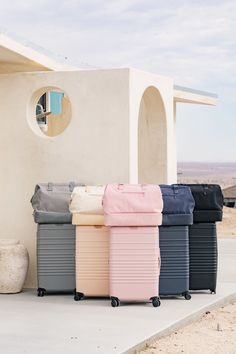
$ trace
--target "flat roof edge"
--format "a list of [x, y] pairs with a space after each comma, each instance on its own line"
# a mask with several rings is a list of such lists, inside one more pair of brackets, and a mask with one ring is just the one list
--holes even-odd
[[75, 69], [75, 67], [73, 67], [67, 64], [61, 63], [43, 53], [24, 43], [19, 42], [9, 36], [3, 32], [0, 32], [0, 45], [13, 52], [41, 66], [53, 71], [61, 70], [70, 71]]
[[207, 92], [202, 90], [200, 90], [184, 87], [185, 86], [174, 85], [174, 90], [186, 92], [188, 93], [200, 95], [213, 98], [218, 99], [218, 95], [214, 93]]
[[218, 97], [215, 93], [211, 93], [204, 91], [189, 88], [176, 85], [174, 85], [174, 98], [175, 102], [185, 103], [196, 104], [208, 105], [212, 106], [216, 106], [218, 102]]

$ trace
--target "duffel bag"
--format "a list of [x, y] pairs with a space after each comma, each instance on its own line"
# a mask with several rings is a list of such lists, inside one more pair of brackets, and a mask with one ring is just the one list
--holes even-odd
[[81, 186], [75, 188], [72, 194], [71, 199], [70, 206], [70, 210], [73, 215], [72, 220], [73, 225], [104, 225], [104, 215], [102, 203], [102, 200], [104, 193], [105, 186]]
[[194, 223], [203, 222], [214, 222], [222, 220], [223, 212], [223, 196], [222, 191], [220, 186], [216, 184], [186, 184], [186, 186], [190, 187], [193, 196], [195, 201], [195, 206], [193, 214]]
[[72, 216], [69, 210], [69, 204], [74, 187], [79, 184], [74, 182], [66, 183], [49, 183], [41, 183], [36, 185], [34, 194], [31, 199], [31, 203], [34, 210], [34, 219], [36, 223], [71, 223]]
[[162, 216], [163, 202], [160, 187], [156, 185], [144, 184], [139, 184], [135, 185], [129, 184], [108, 184], [106, 187], [103, 199], [103, 204], [105, 221], [105, 225], [110, 226], [156, 226], [162, 224]]
[[195, 203], [190, 188], [186, 186], [168, 185], [160, 185], [161, 190], [163, 198], [162, 225], [191, 225], [193, 222], [193, 212]]

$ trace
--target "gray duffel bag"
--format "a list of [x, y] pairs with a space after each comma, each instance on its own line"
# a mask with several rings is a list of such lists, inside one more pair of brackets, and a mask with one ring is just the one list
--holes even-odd
[[42, 224], [53, 223], [53, 224], [60, 223], [71, 223], [72, 219], [72, 216], [69, 210], [69, 204], [72, 192], [75, 186], [82, 185], [74, 182], [68, 183], [41, 183], [36, 185], [34, 194], [31, 199], [31, 203], [34, 210], [33, 216], [36, 223]]

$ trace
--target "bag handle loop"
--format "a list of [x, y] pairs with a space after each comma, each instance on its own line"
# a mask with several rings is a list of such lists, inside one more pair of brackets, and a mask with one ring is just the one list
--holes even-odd
[[53, 191], [53, 183], [52, 182], [48, 182], [47, 189], [49, 191]]
[[73, 182], [69, 182], [69, 188], [70, 192], [73, 192], [73, 190], [75, 187], [75, 182], [71, 181]]

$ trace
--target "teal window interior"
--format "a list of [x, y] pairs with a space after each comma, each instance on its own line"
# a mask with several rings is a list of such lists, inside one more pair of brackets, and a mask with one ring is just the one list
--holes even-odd
[[64, 93], [60, 92], [52, 91], [50, 91], [50, 110], [52, 114], [58, 115], [62, 113], [62, 100], [64, 96]]

